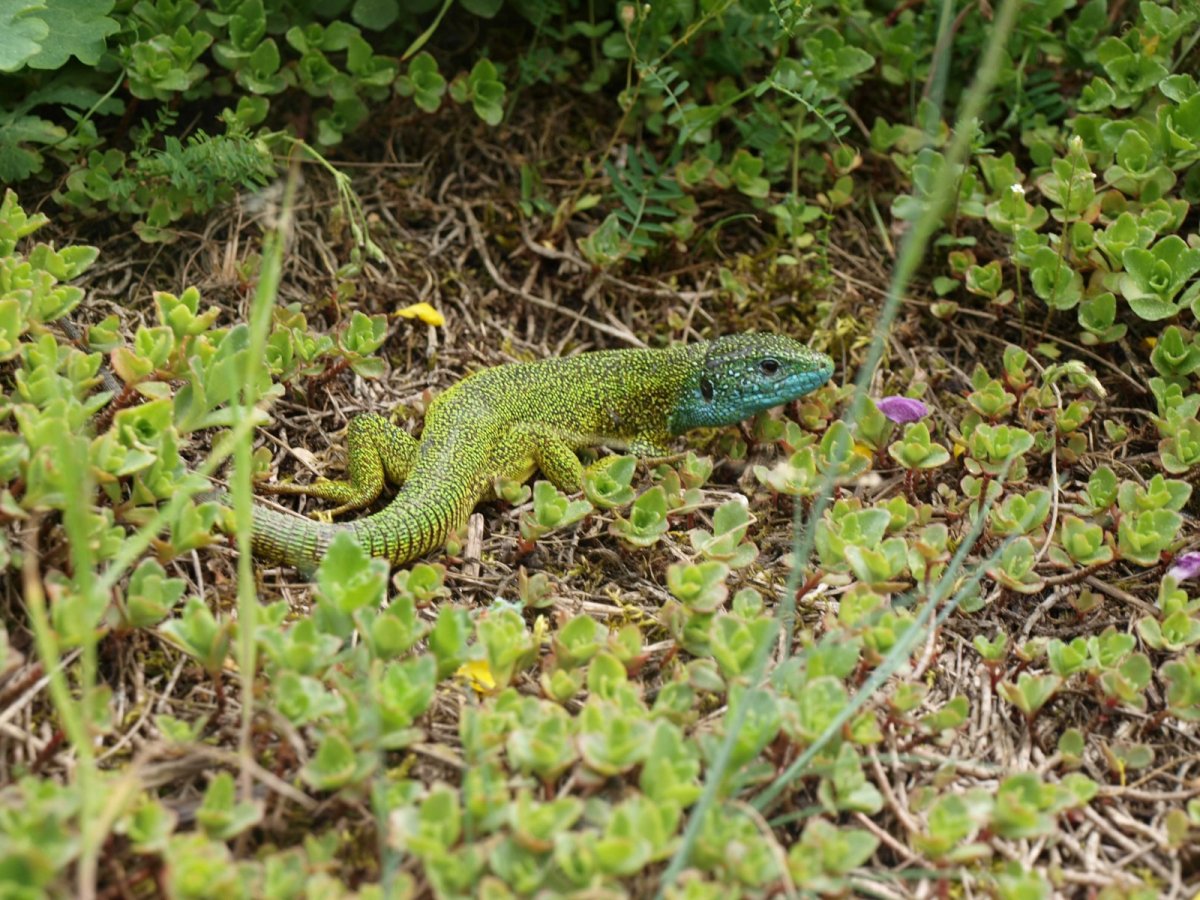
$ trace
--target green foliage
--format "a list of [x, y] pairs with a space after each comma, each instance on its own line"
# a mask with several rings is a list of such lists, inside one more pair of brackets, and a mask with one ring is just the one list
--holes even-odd
[[419, 108], [428, 113], [436, 112], [446, 91], [446, 81], [439, 73], [436, 61], [428, 52], [421, 52], [410, 60], [406, 74], [398, 77], [396, 83], [396, 92], [403, 96], [413, 96], [414, 101]]
[[142, 561], [131, 575], [124, 602], [119, 609], [120, 625], [127, 628], [146, 628], [154, 626], [164, 619], [178, 602], [186, 589], [186, 582], [179, 578], [167, 578], [165, 569], [156, 560], [148, 559]]
[[728, 595], [728, 590], [725, 581], [729, 573], [729, 568], [725, 563], [715, 560], [710, 560], [699, 564], [675, 564], [668, 569], [667, 576], [668, 585], [671, 592], [690, 612], [701, 613], [713, 613], [723, 605]]
[[626, 505], [634, 499], [634, 492], [632, 482], [637, 460], [632, 456], [610, 456], [585, 470], [583, 482], [584, 491], [588, 499], [597, 509], [612, 509]]
[[706, 559], [723, 562], [732, 569], [744, 568], [754, 561], [758, 554], [758, 548], [745, 538], [752, 519], [746, 504], [738, 500], [730, 500], [718, 507], [712, 517], [712, 532], [702, 529], [694, 529], [688, 533], [692, 547]]
[[[849, 391], [829, 387], [778, 416], [712, 439], [723, 468], [744, 463], [751, 500], [705, 490], [715, 462], [695, 455], [657, 466], [647, 487], [632, 457], [610, 457], [585, 471], [583, 500], [543, 483], [502, 486], [524, 545], [579, 522], [580, 552], [569, 572], [517, 572], [503, 551], [482, 563], [503, 573], [494, 602], [463, 603], [471, 571], [419, 563], [392, 576], [342, 532], [313, 576], [312, 602], [227, 608], [227, 585], [185, 556], [211, 541], [217, 507], [183, 497], [205, 485], [185, 469], [183, 449], [266, 420], [238, 403], [245, 389], [267, 402], [332, 370], [378, 377], [387, 321], [336, 285], [341, 327], [325, 334], [316, 310], [276, 307], [261, 343], [191, 288], [160, 292], [127, 337], [120, 316], [90, 322], [78, 343], [59, 332], [84, 297], [75, 280], [97, 261], [95, 248], [32, 243], [45, 217], [25, 214], [10, 191], [0, 206], [0, 449], [1, 564], [12, 570], [31, 559], [11, 535], [31, 522], [66, 541], [42, 543], [36, 561], [55, 653], [34, 649], [69, 703], [55, 707], [86, 780], [16, 771], [0, 802], [0, 865], [27, 895], [70, 892], [80, 860], [102, 848], [148, 855], [172, 896], [321, 894], [487, 896], [637, 893], [686, 845], [686, 868], [667, 896], [843, 895], [865, 890], [864, 873], [907, 859], [944, 894], [952, 876], [999, 897], [1046, 895], [1057, 869], [1011, 867], [1012, 843], [1063, 850], [1055, 833], [1099, 795], [1119, 799], [1130, 771], [1156, 776], [1164, 739], [1113, 740], [1109, 720], [1196, 721], [1200, 702], [1200, 604], [1166, 567], [1193, 545], [1191, 473], [1200, 460], [1197, 247], [1188, 210], [1200, 197], [1200, 105], [1190, 64], [1197, 11], [1190, 5], [1027, 4], [967, 160], [956, 160], [937, 109], [952, 109], [990, 33], [978, 15], [954, 22], [954, 57], [939, 54], [938, 5], [910, 3], [885, 16], [865, 6], [517, 4], [472, 0], [450, 9], [482, 37], [447, 63], [427, 3], [378, 0], [315, 6], [283, 0], [73, 5], [51, 0], [0, 7], [0, 76], [12, 99], [0, 108], [0, 177], [56, 185], [53, 200], [76, 216], [129, 215], [145, 240], [171, 240], [179, 223], [275, 179], [285, 152], [313, 150], [282, 130], [290, 104], [308, 104], [313, 146], [335, 146], [394, 101], [403, 115], [441, 115], [452, 101], [493, 127], [542, 79], [615, 99], [611, 151], [587, 156], [577, 198], [554, 202], [535, 161], [521, 164], [521, 214], [573, 230], [588, 261], [606, 268], [716, 246], [729, 223], [755, 219], [763, 259], [821, 282], [822, 266], [803, 266], [839, 217], [876, 221], [882, 239], [921, 225], [932, 191], [953, 182], [923, 293], [937, 304], [917, 330], [935, 344], [976, 313], [1002, 341], [967, 363], [893, 355], [876, 374], [889, 393], [927, 400], [934, 414], [900, 428], [869, 402], [840, 422]], [[217, 754], [190, 824], [153, 790], [86, 763], [112, 727], [107, 672], [115, 653], [151, 644], [147, 685], [184, 683], [220, 698], [213, 716], [131, 715], [136, 725], [204, 752], [231, 734], [233, 708], [248, 709], [251, 792]], [[951, 764], [981, 714], [1014, 717], [1047, 765], [998, 775], [990, 789], [963, 789]], [[904, 828], [878, 863], [878, 831], [856, 827], [886, 805], [880, 769], [898, 757], [937, 776], [905, 794]], [[758, 261], [722, 251], [716, 291], [730, 321], [791, 314], [742, 280]], [[945, 648], [967, 640], [1002, 705], [984, 713], [944, 677]], [[1121, 592], [1159, 591], [1128, 628], [1091, 627], [1115, 577]], [[820, 333], [855, 364], [864, 329], [829, 303]], [[1144, 372], [1149, 410], [1131, 426], [1104, 402]], [[813, 553], [788, 554], [776, 524], [809, 515]], [[1165, 811], [1163, 838], [1182, 848], [1199, 817], [1182, 807]], [[873, 93], [890, 120], [862, 129], [849, 104]], [[338, 192], [356, 240], [368, 242], [342, 175]], [[127, 387], [118, 404], [100, 381], [105, 359]], [[176, 133], [203, 108], [216, 130]], [[233, 657], [242, 637], [258, 652], [257, 668]], [[657, 338], [687, 327], [672, 307]], [[235, 673], [253, 687], [226, 708]], [[370, 810], [352, 821], [327, 818], [329, 810]], [[107, 579], [103, 592], [81, 586], [93, 570]], [[17, 653], [0, 639], [0, 672]]]
[[944, 447], [932, 441], [928, 427], [923, 421], [906, 425], [903, 438], [887, 446], [888, 454], [902, 466], [909, 469], [930, 469], [939, 467], [949, 461], [949, 453]]
[[[452, 99], [461, 104], [470, 103], [479, 118], [490, 125], [498, 125], [504, 116], [503, 104], [505, 92], [504, 84], [498, 79], [498, 73], [494, 64], [486, 59], [481, 59], [473, 67], [469, 74], [456, 78], [449, 86], [449, 93]], [[426, 80], [431, 80], [427, 73]], [[427, 62], [424, 67], [429, 68]]]
[[176, 641], [187, 653], [195, 658], [211, 676], [218, 676], [229, 652], [230, 642], [230, 628], [228, 622], [218, 620], [202, 601], [194, 597], [189, 599], [181, 616], [162, 625], [161, 631]]
[[564, 528], [577, 522], [592, 511], [593, 507], [587, 500], [571, 500], [548, 481], [538, 481], [533, 488], [533, 509], [521, 515], [520, 524], [522, 537], [531, 543], [555, 528]]
[[1200, 608], [1200, 603], [1193, 601], [1171, 576], [1163, 579], [1160, 587], [1158, 605], [1161, 611], [1162, 620], [1152, 616], [1143, 617], [1137, 624], [1139, 633], [1145, 643], [1154, 650], [1179, 652], [1190, 646], [1200, 643], [1200, 623], [1195, 614]]
[[[336, 145], [368, 120], [370, 105], [384, 102], [395, 90], [426, 112], [436, 112], [448, 87], [430, 53], [415, 54], [401, 75], [398, 42], [416, 37], [416, 19], [369, 14], [361, 1], [355, 6], [355, 24], [335, 18], [342, 8], [314, 11], [310, 4], [283, 0], [241, 0], [206, 9], [195, 3], [152, 2], [114, 7], [112, 0], [84, 7], [61, 0], [44, 0], [0, 10], [4, 36], [0, 41], [0, 82], [21, 86], [0, 109], [0, 181], [66, 176], [55, 200], [86, 215], [114, 212], [133, 217], [139, 234], [148, 241], [172, 240], [177, 221], [231, 200], [239, 190], [259, 190], [276, 176], [277, 158], [294, 144], [289, 136], [262, 126], [301, 95], [313, 102], [313, 141], [319, 148]], [[472, 105], [482, 120], [494, 125], [502, 118], [505, 89], [492, 62], [481, 58], [470, 73], [449, 85], [451, 99]], [[184, 137], [173, 133], [183, 109], [196, 109], [218, 96], [229, 104], [220, 113], [225, 133], [211, 134], [196, 128]], [[139, 100], [171, 104], [133, 129], [130, 150], [108, 144], [104, 125], [134, 111]]]
[[1110, 543], [1106, 543], [1104, 530], [1099, 525], [1090, 523], [1076, 516], [1066, 515], [1063, 520], [1060, 538], [1062, 549], [1072, 562], [1084, 566], [1100, 565], [1113, 560], [1113, 549]]
[[232, 838], [258, 823], [263, 815], [263, 804], [259, 802], [240, 802], [236, 801], [234, 780], [228, 772], [220, 772], [210, 782], [196, 815], [197, 821], [209, 838], [222, 841]]
[[642, 493], [632, 505], [628, 519], [617, 515], [611, 526], [613, 533], [634, 547], [649, 547], [656, 543], [667, 530], [669, 526], [667, 500], [666, 493], [662, 486], [656, 486]]
[[816, 492], [820, 483], [820, 477], [817, 467], [816, 449], [810, 445], [796, 451], [789, 459], [782, 461], [771, 468], [756, 464], [754, 471], [756, 478], [776, 493], [794, 496], [808, 496]]
[[1032, 542], [1026, 537], [1021, 537], [1006, 545], [996, 562], [996, 567], [987, 573], [1004, 587], [1017, 592], [1031, 594], [1039, 592], [1044, 586], [1044, 580], [1040, 578], [1035, 570], [1036, 558]]
[[1024, 671], [1015, 682], [1003, 682], [999, 687], [1000, 694], [1024, 714], [1028, 719], [1032, 719], [1061, 687], [1061, 678], [1052, 675], [1036, 676]]

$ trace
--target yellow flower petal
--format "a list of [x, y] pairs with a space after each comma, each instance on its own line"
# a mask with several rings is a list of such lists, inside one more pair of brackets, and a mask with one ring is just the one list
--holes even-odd
[[468, 661], [460, 666], [455, 675], [464, 679], [478, 694], [489, 694], [495, 691], [496, 685], [495, 678], [486, 659]]
[[547, 645], [550, 643], [549, 632], [549, 624], [545, 616], [539, 615], [535, 620], [533, 631], [534, 645], [539, 646]]
[[424, 323], [435, 327], [444, 325], [445, 321], [444, 316], [435, 308], [427, 302], [420, 302], [397, 311], [397, 315], [408, 319], [416, 318]]

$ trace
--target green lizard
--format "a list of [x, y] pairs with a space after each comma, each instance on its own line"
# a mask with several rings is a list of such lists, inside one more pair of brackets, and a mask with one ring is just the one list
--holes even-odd
[[380, 496], [385, 480], [402, 487], [389, 505], [376, 514], [345, 523], [330, 524], [254, 505], [252, 547], [256, 556], [308, 569], [316, 567], [337, 532], [349, 529], [370, 554], [401, 564], [431, 551], [465, 523], [476, 504], [491, 497], [496, 478], [526, 481], [538, 468], [557, 488], [570, 493], [581, 489], [583, 468], [574, 451], [586, 446], [620, 447], [640, 456], [665, 456], [669, 439], [693, 428], [728, 425], [816, 390], [832, 377], [833, 360], [789, 338], [768, 334], [741, 334], [665, 349], [634, 349], [583, 353], [575, 357], [497, 366], [469, 376], [440, 394], [429, 407], [420, 442], [378, 415], [357, 416], [348, 427], [348, 479], [268, 487], [268, 492], [311, 495], [341, 504], [327, 516], [362, 508]]

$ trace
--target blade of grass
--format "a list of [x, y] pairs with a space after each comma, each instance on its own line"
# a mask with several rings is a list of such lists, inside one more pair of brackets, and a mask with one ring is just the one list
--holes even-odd
[[401, 61], [407, 60], [419, 52], [435, 33], [447, 11], [453, 4], [453, 0], [444, 0], [439, 12], [429, 26], [410, 44], [401, 57]]
[[73, 775], [80, 797], [79, 825], [80, 839], [79, 858], [76, 870], [77, 895], [84, 900], [95, 898], [98, 856], [103, 840], [102, 829], [97, 828], [102, 797], [93, 746], [92, 717], [97, 668], [97, 641], [107, 593], [97, 593], [88, 518], [92, 507], [93, 484], [86, 437], [64, 431], [58, 437], [57, 458], [64, 471], [78, 473], [78, 477], [64, 479], [63, 521], [68, 539], [73, 578], [70, 596], [60, 597], [58, 602], [75, 604], [86, 619], [77, 626], [81, 636], [78, 699], [73, 696], [60, 660], [59, 640], [50, 619], [38, 565], [39, 558], [31, 530], [23, 567], [24, 593], [38, 654], [49, 679], [49, 691], [64, 732], [75, 753], [76, 763]]
[[77, 893], [84, 900], [95, 897], [95, 856], [88, 812], [96, 808], [95, 761], [92, 751], [87, 717], [73, 697], [62, 667], [58, 665], [60, 649], [50, 622], [38, 565], [38, 557], [31, 527], [26, 542], [22, 569], [24, 597], [39, 657], [49, 680], [48, 689], [63, 730], [76, 753], [75, 780], [80, 796], [80, 855], [77, 870]]
[[[898, 312], [902, 294], [923, 259], [925, 248], [937, 228], [957, 182], [947, 177], [936, 184], [921, 213], [904, 239], [868, 354], [857, 378], [853, 398], [843, 419], [849, 426], [856, 421], [867, 398], [867, 389], [882, 356], [890, 328]], [[970, 149], [974, 126], [997, 76], [1002, 55], [1015, 21], [1019, 0], [1004, 0], [998, 11], [976, 79], [967, 92], [946, 158], [948, 172], [964, 162]], [[672, 884], [687, 865], [705, 815], [715, 801], [748, 706], [740, 703], [732, 716], [715, 760], [707, 771], [703, 793], [691, 811], [681, 841], [659, 883], [658, 897]], [[814, 524], [820, 520], [831, 499], [839, 462], [850, 452], [849, 441], [836, 448], [835, 459], [824, 477], [821, 490], [810, 510], [808, 526], [798, 533], [794, 548], [795, 565], [789, 578], [777, 625], [790, 635], [795, 615], [796, 592], [803, 564], [813, 549]], [[750, 670], [750, 685], [757, 686], [762, 682], [775, 640], [765, 641]]]
[[[235, 539], [238, 550], [238, 661], [241, 692], [241, 716], [239, 732], [240, 784], [243, 800], [252, 801], [253, 781], [250, 764], [253, 760], [251, 734], [254, 711], [254, 680], [256, 668], [256, 643], [259, 606], [251, 550], [253, 511], [252, 472], [252, 434], [244, 431], [234, 443], [234, 470], [230, 486], [235, 525]], [[298, 167], [294, 160], [290, 167], [278, 220], [265, 239], [258, 285], [249, 309], [250, 335], [240, 403], [236, 410], [236, 420], [249, 419], [259, 400], [258, 385], [270, 329], [271, 315], [279, 289], [284, 247], [291, 220], [298, 180]]]
[[[957, 186], [957, 179], [945, 178], [938, 182], [926, 201], [924, 209], [902, 241], [898, 257], [868, 353], [855, 381], [855, 390], [848, 409], [841, 419], [850, 427], [858, 419], [867, 400], [867, 391], [884, 351], [891, 326], [899, 310], [904, 292], [924, 257], [925, 248], [936, 230]], [[968, 90], [946, 156], [946, 172], [965, 162], [970, 149], [975, 124], [999, 71], [1000, 58], [1014, 23], [1020, 0], [1005, 0], [995, 19], [988, 48], [975, 81]], [[799, 533], [793, 549], [796, 561], [806, 560], [813, 549], [814, 525], [821, 519], [831, 500], [838, 466], [851, 449], [848, 442], [836, 448], [834, 463], [826, 473], [819, 492], [810, 510], [806, 527]], [[800, 582], [801, 569], [797, 566], [790, 575], [780, 618], [785, 628], [791, 630], [796, 600], [794, 593]]]

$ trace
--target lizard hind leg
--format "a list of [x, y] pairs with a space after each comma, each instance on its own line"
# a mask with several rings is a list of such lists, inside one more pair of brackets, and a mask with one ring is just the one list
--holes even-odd
[[286, 484], [259, 486], [264, 493], [309, 496], [338, 503], [336, 508], [321, 513], [320, 518], [328, 518], [369, 505], [381, 494], [385, 479], [396, 486], [403, 484], [417, 456], [418, 441], [380, 415], [364, 414], [352, 419], [347, 428], [347, 479], [330, 480], [322, 478], [311, 484], [304, 485]]

